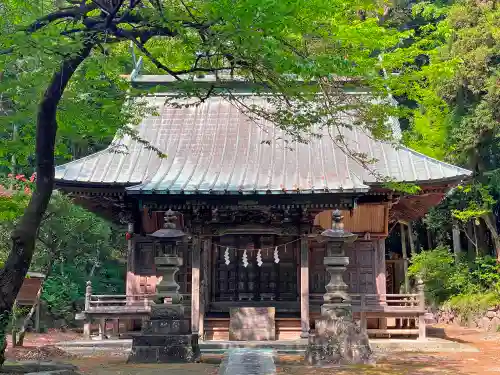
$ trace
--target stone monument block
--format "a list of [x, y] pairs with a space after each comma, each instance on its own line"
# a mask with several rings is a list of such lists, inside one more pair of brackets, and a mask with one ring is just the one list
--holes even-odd
[[275, 319], [275, 307], [242, 307], [240, 308], [230, 308], [230, 315], [229, 339], [236, 341], [260, 341], [275, 340], [276, 338]]

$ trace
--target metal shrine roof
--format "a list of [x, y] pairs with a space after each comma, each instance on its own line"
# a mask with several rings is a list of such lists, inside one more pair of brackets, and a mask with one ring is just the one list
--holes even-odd
[[[55, 175], [57, 183], [69, 183], [81, 186], [127, 184], [128, 194], [225, 194], [230, 193], [256, 194], [294, 192], [365, 192], [378, 181], [375, 176], [345, 154], [332, 139], [332, 135], [324, 131], [322, 138], [312, 138], [309, 143], [285, 143], [283, 133], [270, 123], [252, 121], [223, 97], [213, 97], [198, 106], [178, 108], [165, 105], [165, 96], [158, 95], [147, 99], [158, 107], [158, 116], [148, 116], [138, 126], [139, 138], [146, 140], [166, 154], [167, 158], [160, 158], [155, 151], [147, 149], [138, 141], [126, 136], [115, 140], [113, 147], [58, 167]], [[343, 134], [350, 148], [357, 152], [362, 152], [379, 161], [370, 166], [379, 174], [403, 182], [457, 181], [471, 173], [467, 170], [436, 160], [406, 148], [376, 141], [355, 127], [353, 131], [343, 130]], [[262, 98], [248, 96], [244, 99], [256, 104], [265, 102]], [[118, 153], [111, 150], [123, 150]]]

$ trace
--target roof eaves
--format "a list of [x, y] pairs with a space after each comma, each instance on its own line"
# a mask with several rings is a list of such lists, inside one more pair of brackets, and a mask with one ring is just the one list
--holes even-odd
[[[447, 167], [463, 173], [463, 176], [470, 176], [474, 173], [472, 171], [453, 165], [442, 161], [431, 157], [409, 148], [405, 146], [400, 146], [400, 148], [405, 150], [413, 154], [426, 159], [430, 161], [439, 163], [441, 166], [445, 166]], [[461, 174], [457, 174], [457, 176], [461, 176]], [[434, 181], [436, 180], [431, 180]]]
[[214, 195], [212, 196], [221, 195], [291, 195], [320, 194], [364, 193], [368, 192], [371, 188], [365, 185], [364, 186], [345, 189], [323, 189], [291, 190], [226, 190], [187, 190], [183, 191], [177, 190], [164, 190], [142, 189], [136, 187], [138, 186], [133, 186], [126, 188], [127, 194], [134, 195], [142, 194], [147, 195]]

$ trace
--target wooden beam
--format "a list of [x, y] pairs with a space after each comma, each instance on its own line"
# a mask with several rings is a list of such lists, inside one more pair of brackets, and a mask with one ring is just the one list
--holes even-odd
[[200, 256], [201, 246], [199, 237], [194, 236], [192, 240], [192, 270], [191, 293], [191, 330], [193, 335], [199, 335], [200, 321]]
[[301, 312], [301, 338], [305, 338], [309, 337], [310, 322], [309, 315], [309, 243], [308, 239], [305, 235], [301, 240], [301, 244], [300, 259], [301, 269], [300, 273], [301, 277], [300, 282], [300, 290]]

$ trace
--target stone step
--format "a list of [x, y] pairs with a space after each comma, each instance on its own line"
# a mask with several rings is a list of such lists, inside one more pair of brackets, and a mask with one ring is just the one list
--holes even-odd
[[299, 339], [301, 340], [265, 341], [199, 341], [200, 348], [207, 350], [210, 349], [231, 349], [242, 348], [265, 349], [273, 349], [278, 351], [285, 350], [304, 350], [307, 346], [307, 339]]
[[267, 349], [239, 348], [234, 349], [230, 349], [225, 355], [219, 369], [219, 375], [272, 375], [276, 374], [276, 368], [274, 360], [276, 353], [272, 350]]
[[[423, 341], [411, 339], [374, 339], [370, 340], [372, 350], [376, 353], [399, 352], [477, 352], [478, 350], [470, 345], [464, 344], [442, 339], [429, 338]], [[244, 348], [259, 349], [270, 349], [279, 354], [303, 354], [307, 346], [307, 340], [299, 340], [297, 341], [269, 341], [265, 342], [239, 341], [203, 341], [199, 343], [201, 352], [207, 354], [223, 354], [232, 349]], [[55, 345], [68, 352], [81, 355], [91, 354], [97, 352], [107, 352], [126, 353], [130, 352], [132, 345], [132, 340], [91, 340], [83, 341], [62, 342]]]

